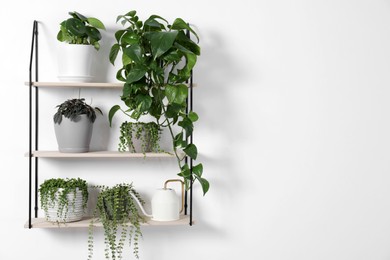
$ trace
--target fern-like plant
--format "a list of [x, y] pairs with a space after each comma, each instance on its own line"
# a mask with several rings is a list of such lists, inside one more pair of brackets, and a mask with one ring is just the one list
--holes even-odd
[[[94, 223], [99, 222], [103, 224], [105, 239], [105, 246], [106, 244], [105, 255], [106, 259], [122, 259], [122, 255], [126, 240], [129, 239], [129, 246], [132, 242], [134, 256], [138, 259], [139, 246], [139, 240], [142, 236], [140, 225], [144, 220], [138, 212], [137, 203], [133, 198], [130, 193], [134, 194], [142, 204], [145, 204], [143, 200], [134, 188], [132, 184], [124, 184], [118, 184], [112, 187], [102, 186], [98, 186], [101, 190], [98, 196], [97, 202], [97, 206], [94, 212], [94, 217], [91, 221], [89, 227], [89, 236], [88, 241], [89, 259], [92, 259], [93, 251], [93, 233]], [[119, 231], [119, 238], [117, 235]]]

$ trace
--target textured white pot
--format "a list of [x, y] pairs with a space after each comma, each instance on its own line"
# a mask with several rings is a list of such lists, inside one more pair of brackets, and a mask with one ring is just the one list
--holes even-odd
[[61, 43], [58, 47], [58, 73], [59, 73], [58, 77], [61, 81], [74, 82], [90, 82], [93, 78], [91, 74], [92, 58], [93, 52], [95, 51], [93, 45], [85, 45], [73, 44]]
[[[58, 191], [55, 197], [54, 201], [49, 202], [48, 208], [45, 212], [45, 217], [47, 221], [54, 222], [72, 222], [81, 220], [84, 214], [83, 210], [83, 206], [82, 201], [83, 203], [82, 191], [77, 188], [76, 193], [76, 197], [74, 197], [74, 193], [72, 192], [67, 195], [68, 202], [68, 206], [63, 209], [62, 213], [59, 212], [58, 195], [59, 197]], [[74, 204], [71, 203], [74, 201]]]
[[79, 115], [75, 122], [70, 120], [70, 119], [63, 117], [61, 124], [54, 123], [54, 125], [58, 146], [59, 151], [65, 153], [77, 153], [88, 152], [92, 134], [93, 128], [93, 123], [88, 119], [86, 115]]

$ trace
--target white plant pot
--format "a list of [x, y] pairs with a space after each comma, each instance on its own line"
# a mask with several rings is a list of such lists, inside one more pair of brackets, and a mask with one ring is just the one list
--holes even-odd
[[[76, 197], [74, 198], [74, 193], [72, 192], [67, 195], [68, 202], [68, 206], [64, 208], [61, 215], [58, 211], [59, 206], [58, 201], [59, 192], [57, 192], [54, 201], [50, 201], [48, 204], [48, 208], [45, 212], [45, 217], [47, 221], [52, 222], [72, 222], [81, 220], [84, 214], [83, 207], [83, 200], [82, 191], [77, 188], [76, 193]], [[74, 199], [74, 205], [72, 203]]]
[[54, 123], [55, 132], [57, 140], [58, 146], [59, 151], [65, 153], [79, 153], [88, 152], [93, 130], [93, 124], [86, 115], [79, 115], [75, 122], [70, 120], [70, 119], [63, 117], [61, 124]]
[[93, 45], [87, 45], [73, 44], [61, 43], [58, 47], [58, 77], [60, 81], [73, 82], [90, 82], [93, 78], [91, 74], [92, 60], [94, 49]]

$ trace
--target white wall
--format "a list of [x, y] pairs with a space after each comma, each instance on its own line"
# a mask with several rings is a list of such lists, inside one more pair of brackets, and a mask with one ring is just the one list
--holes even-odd
[[[28, 213], [28, 159], [23, 156], [28, 148], [28, 88], [23, 85], [28, 78], [28, 65], [32, 20], [40, 20], [40, 81], [56, 80], [55, 39], [59, 24], [73, 10], [100, 18], [108, 27], [100, 58], [104, 61], [99, 69], [109, 75], [102, 80], [114, 81], [115, 69], [106, 61], [113, 31], [120, 27], [114, 23], [117, 16], [135, 8], [143, 19], [154, 13], [172, 20], [180, 16], [195, 25], [201, 37], [202, 55], [194, 72], [198, 86], [195, 93], [195, 109], [201, 117], [196, 126], [195, 137], [205, 169], [204, 173], [211, 183], [210, 192], [202, 198], [198, 185], [195, 190], [194, 207], [195, 226], [174, 228], [145, 228], [141, 249], [141, 259], [221, 259], [313, 260], [328, 259], [337, 260], [390, 259], [390, 164], [389, 79], [390, 61], [390, 2], [385, 0], [271, 1], [262, 0], [216, 1], [151, 0], [147, 1], [28, 1], [7, 1], [0, 10], [1, 32], [0, 58], [2, 90], [1, 107], [2, 122], [0, 159], [2, 168], [0, 224], [1, 230], [0, 259], [8, 260], [21, 259], [87, 259], [87, 230], [61, 230], [23, 229]], [[175, 162], [162, 160], [140, 161], [79, 161], [41, 160], [41, 178], [81, 176], [92, 183], [111, 184], [124, 181], [134, 181], [135, 186], [147, 197], [167, 178], [175, 176]], [[41, 149], [55, 149], [55, 140], [51, 122], [54, 106], [64, 99], [77, 94], [68, 90], [43, 90], [41, 94]], [[119, 102], [119, 94], [106, 91], [84, 91], [84, 95], [107, 112], [110, 106]], [[117, 130], [108, 128], [105, 118], [100, 118], [98, 124], [105, 135], [103, 142], [95, 133], [95, 149], [106, 144], [115, 151]], [[95, 259], [104, 259], [102, 232], [96, 232]]]

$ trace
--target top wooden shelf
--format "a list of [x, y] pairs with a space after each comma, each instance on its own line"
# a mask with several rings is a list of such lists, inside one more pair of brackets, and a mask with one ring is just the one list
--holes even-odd
[[[122, 82], [110, 83], [88, 82], [32, 82], [32, 86], [42, 88], [95, 88], [116, 89], [122, 89], [124, 85]], [[29, 86], [29, 82], [25, 82], [25, 86]], [[193, 84], [193, 87], [196, 87], [196, 84]]]
[[[119, 89], [123, 88], [124, 83], [119, 82], [117, 83], [108, 83], [88, 82], [32, 82], [32, 85], [35, 87], [56, 88], [108, 88]], [[25, 85], [29, 86], [29, 82], [26, 82]]]

